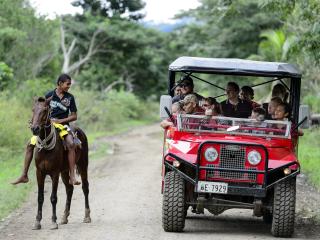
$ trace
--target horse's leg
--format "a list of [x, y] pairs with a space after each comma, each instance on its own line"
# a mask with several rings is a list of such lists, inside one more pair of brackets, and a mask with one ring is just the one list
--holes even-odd
[[87, 170], [80, 172], [82, 183], [82, 188], [85, 198], [85, 216], [83, 222], [86, 223], [90, 223], [91, 221], [90, 213], [89, 200], [88, 196], [89, 194], [89, 184], [87, 174]]
[[62, 180], [65, 186], [66, 190], [66, 195], [67, 195], [66, 199], [66, 203], [65, 207], [64, 214], [61, 220], [61, 224], [67, 224], [68, 222], [68, 217], [70, 213], [71, 202], [74, 188], [74, 186], [69, 183], [69, 175], [68, 171], [65, 171], [61, 173]]
[[42, 208], [44, 200], [44, 186], [45, 174], [43, 174], [38, 168], [36, 172], [37, 177], [38, 189], [38, 209], [35, 223], [33, 229], [33, 230], [37, 230], [41, 229], [41, 225], [40, 222], [42, 219]]
[[52, 208], [52, 224], [51, 229], [58, 229], [58, 224], [56, 222], [57, 218], [56, 213], [57, 195], [57, 192], [59, 180], [59, 172], [51, 175], [52, 183], [52, 191], [50, 199], [51, 200]]

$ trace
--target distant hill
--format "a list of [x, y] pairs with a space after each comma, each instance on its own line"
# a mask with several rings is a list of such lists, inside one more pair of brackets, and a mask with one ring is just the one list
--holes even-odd
[[171, 23], [167, 23], [163, 22], [164, 23], [158, 23], [151, 21], [143, 21], [142, 24], [146, 27], [156, 29], [163, 32], [170, 32], [177, 28], [187, 24], [191, 22], [190, 18], [183, 18], [185, 19], [181, 19], [174, 21], [176, 22]]

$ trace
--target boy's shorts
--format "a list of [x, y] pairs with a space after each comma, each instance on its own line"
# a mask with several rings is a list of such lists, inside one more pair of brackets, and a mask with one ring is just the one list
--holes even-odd
[[[56, 123], [53, 123], [54, 126], [57, 130], [58, 128], [60, 138], [63, 139], [64, 139], [64, 135], [65, 137], [71, 129], [70, 128], [68, 125], [64, 125]], [[30, 140], [30, 145], [34, 145], [35, 147], [37, 140], [37, 136], [33, 135]]]

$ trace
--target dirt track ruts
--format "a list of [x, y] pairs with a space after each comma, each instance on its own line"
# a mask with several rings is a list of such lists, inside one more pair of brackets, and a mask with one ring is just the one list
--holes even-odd
[[[97, 239], [202, 239], [273, 239], [270, 233], [270, 226], [264, 224], [261, 218], [252, 217], [252, 210], [229, 210], [218, 216], [213, 216], [207, 212], [203, 215], [196, 215], [189, 212], [186, 222], [185, 231], [181, 233], [167, 233], [162, 230], [161, 215], [162, 196], [160, 192], [161, 180], [161, 165], [162, 137], [161, 130], [158, 125], [153, 125], [134, 129], [127, 133], [112, 137], [101, 139], [101, 141], [108, 141], [113, 147], [113, 152], [100, 160], [91, 162], [89, 168], [91, 215], [92, 223], [88, 224], [82, 223], [84, 212], [84, 201], [81, 186], [75, 188], [68, 225], [59, 225], [59, 230], [49, 230], [51, 220], [50, 187], [50, 180], [47, 178], [42, 225], [42, 229], [36, 231], [31, 229], [35, 219], [37, 195], [35, 191], [31, 193], [28, 201], [19, 209], [13, 213], [0, 224], [0, 240], [9, 239], [35, 240], [50, 239], [57, 240], [61, 239], [76, 240], [88, 239], [92, 240]], [[294, 239], [320, 239], [320, 228], [314, 223], [312, 214], [318, 214], [320, 195], [311, 187], [307, 185], [304, 177], [298, 179], [297, 204], [297, 221]], [[65, 193], [64, 186], [60, 181], [57, 207], [58, 221], [62, 215], [65, 201]], [[314, 211], [309, 209], [314, 207]]]

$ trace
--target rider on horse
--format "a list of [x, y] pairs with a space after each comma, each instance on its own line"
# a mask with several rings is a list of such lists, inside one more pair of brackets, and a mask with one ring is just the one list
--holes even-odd
[[[70, 171], [70, 184], [74, 185], [78, 185], [81, 183], [75, 179], [75, 146], [72, 134], [69, 125], [70, 122], [77, 120], [77, 109], [74, 97], [72, 94], [68, 93], [68, 91], [71, 85], [71, 78], [68, 74], [63, 74], [58, 77], [57, 83], [57, 87], [52, 91], [46, 94], [46, 99], [50, 101], [51, 114], [50, 115], [51, 122], [53, 122], [55, 126], [60, 129], [60, 136], [63, 136], [68, 150], [68, 159]], [[24, 168], [21, 176], [15, 181], [11, 184], [27, 183], [29, 181], [28, 176], [28, 170], [30, 166], [33, 156], [34, 149], [36, 144], [37, 138], [36, 136], [33, 136], [27, 145], [24, 164]]]

